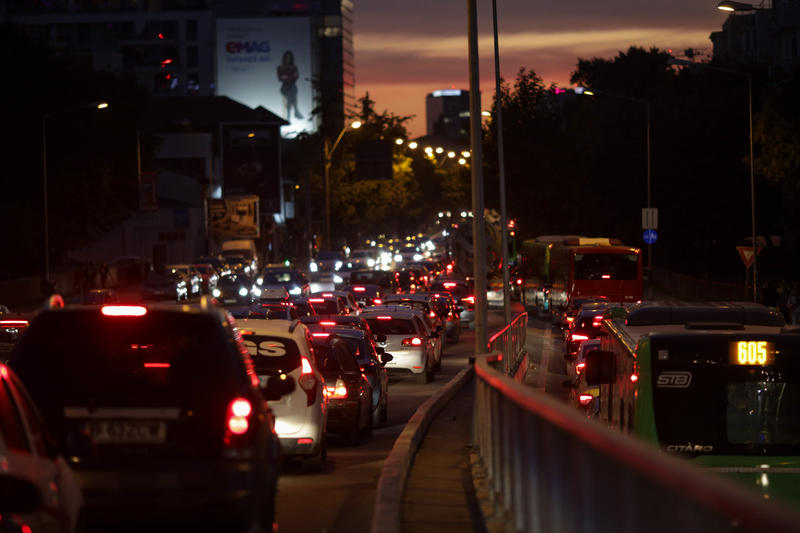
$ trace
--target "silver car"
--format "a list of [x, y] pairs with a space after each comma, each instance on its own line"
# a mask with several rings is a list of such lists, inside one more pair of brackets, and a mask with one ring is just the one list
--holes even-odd
[[275, 416], [275, 430], [279, 438], [282, 453], [284, 457], [300, 457], [304, 462], [304, 468], [319, 470], [326, 455], [326, 438], [327, 404], [324, 391], [325, 383], [311, 349], [311, 336], [305, 325], [287, 320], [271, 320], [248, 319], [237, 321], [236, 325], [252, 359], [260, 382], [264, 384], [273, 376], [287, 375], [293, 378], [298, 385], [293, 392], [284, 396], [280, 400], [268, 402]]
[[411, 373], [420, 385], [429, 382], [433, 374], [436, 364], [434, 342], [438, 337], [438, 333], [429, 331], [419, 312], [413, 309], [403, 306], [374, 306], [364, 310], [361, 315], [366, 319], [375, 338], [377, 346], [383, 348], [385, 353], [392, 353], [393, 359], [387, 363], [386, 369], [391, 372], [400, 371], [406, 373]]

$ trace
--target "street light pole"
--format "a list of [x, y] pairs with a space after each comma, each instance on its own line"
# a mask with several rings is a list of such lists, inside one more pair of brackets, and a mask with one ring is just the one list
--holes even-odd
[[509, 324], [511, 320], [511, 306], [509, 290], [510, 277], [509, 272], [509, 256], [508, 251], [506, 189], [505, 176], [504, 151], [501, 90], [499, 58], [499, 47], [496, 0], [492, 0], [494, 48], [495, 72], [495, 88], [496, 122], [498, 149], [498, 173], [501, 219], [502, 272], [503, 282], [503, 300], [505, 324]]
[[339, 133], [333, 145], [331, 146], [329, 139], [325, 136], [324, 149], [324, 156], [325, 160], [324, 169], [325, 205], [325, 245], [328, 250], [333, 249], [331, 248], [330, 201], [330, 175], [332, 164], [332, 156], [349, 127], [357, 130], [361, 125], [361, 121], [355, 121], [348, 125], [346, 124]]

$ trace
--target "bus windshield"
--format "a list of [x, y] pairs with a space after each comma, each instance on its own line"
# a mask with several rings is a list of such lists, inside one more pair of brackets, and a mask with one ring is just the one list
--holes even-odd
[[800, 345], [795, 338], [770, 345], [769, 361], [764, 364], [756, 362], [739, 363], [731, 356], [733, 344], [740, 341], [731, 341], [731, 335], [678, 336], [665, 343], [654, 337], [651, 348], [653, 355], [653, 397], [656, 428], [661, 446], [668, 451], [746, 455], [797, 455], [800, 451], [800, 366], [797, 362]]
[[638, 266], [639, 256], [635, 254], [611, 253], [574, 253], [574, 276], [576, 280], [636, 280], [638, 276]]

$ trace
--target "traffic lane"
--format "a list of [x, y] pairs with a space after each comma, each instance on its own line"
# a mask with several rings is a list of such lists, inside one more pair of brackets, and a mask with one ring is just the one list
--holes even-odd
[[566, 363], [564, 357], [564, 344], [559, 326], [553, 324], [550, 317], [539, 318], [529, 315], [526, 342], [526, 346], [529, 356], [529, 368], [525, 380], [525, 384], [549, 394], [564, 401], [568, 401], [570, 389], [564, 386], [564, 381], [568, 379], [566, 372]]
[[[276, 504], [278, 524], [281, 532], [325, 531], [329, 533], [357, 531], [367, 531], [370, 526], [378, 480], [383, 463], [406, 424], [422, 403], [466, 366], [474, 350], [474, 333], [464, 328], [459, 343], [446, 346], [442, 359], [442, 367], [429, 384], [417, 385], [411, 376], [390, 375], [388, 419], [386, 424], [374, 430], [372, 438], [363, 440], [358, 447], [344, 448], [331, 438], [327, 459], [320, 473], [305, 474], [299, 464], [286, 464], [279, 479]], [[490, 312], [489, 327], [498, 328], [502, 325], [502, 313]]]

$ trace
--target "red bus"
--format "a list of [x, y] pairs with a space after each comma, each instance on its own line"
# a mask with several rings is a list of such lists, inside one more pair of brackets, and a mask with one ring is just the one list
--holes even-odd
[[612, 302], [635, 302], [642, 299], [642, 261], [639, 249], [622, 245], [618, 239], [568, 236], [544, 236], [524, 241], [521, 247], [519, 262], [525, 288], [526, 305], [539, 311], [549, 312], [554, 309], [564, 309], [572, 298], [606, 297]]

